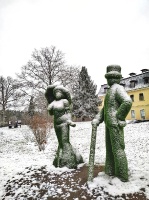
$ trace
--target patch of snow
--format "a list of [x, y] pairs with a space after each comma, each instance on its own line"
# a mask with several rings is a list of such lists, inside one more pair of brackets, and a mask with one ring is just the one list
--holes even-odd
[[[24, 137], [24, 132], [31, 134], [30, 129], [26, 126], [22, 125], [21, 128], [13, 129], [4, 128], [0, 128], [0, 175], [1, 179], [0, 184], [0, 199], [5, 193], [5, 185], [8, 180], [14, 180], [23, 178], [23, 174], [28, 174], [29, 177], [35, 172], [32, 170], [38, 170], [41, 166], [46, 166], [46, 170], [52, 173], [61, 175], [61, 178], [66, 178], [67, 174], [64, 175], [63, 172], [71, 172], [75, 171], [74, 169], [62, 168], [56, 168], [52, 165], [58, 145], [56, 135], [53, 128], [51, 131], [51, 135], [48, 139], [47, 145], [45, 151], [39, 152], [38, 147], [35, 142], [31, 141], [27, 141]], [[129, 182], [123, 183], [119, 179], [115, 177], [111, 177], [107, 176], [104, 172], [100, 172], [97, 177], [94, 178], [92, 183], [89, 183], [89, 193], [93, 189], [102, 194], [104, 200], [104, 192], [107, 192], [112, 195], [119, 195], [137, 192], [139, 192], [141, 188], [144, 188], [146, 197], [149, 198], [149, 127], [149, 122], [145, 122], [143, 123], [129, 124], [124, 128], [125, 136], [125, 150], [128, 161], [129, 175]], [[91, 136], [91, 122], [76, 122], [77, 126], [74, 128], [70, 128], [70, 141], [73, 147], [79, 151], [83, 158], [86, 164], [88, 164], [89, 159]], [[97, 132], [96, 147], [95, 158], [95, 164], [105, 165], [105, 127], [104, 123], [99, 125]], [[48, 188], [47, 192], [42, 199], [46, 199], [48, 197], [49, 193], [54, 195], [61, 194], [62, 190], [55, 184], [49, 183], [49, 185], [43, 183], [39, 186], [42, 188]], [[17, 184], [15, 186], [15, 196], [20, 193], [28, 191], [27, 184], [23, 187], [19, 188]], [[30, 196], [34, 196], [35, 193], [38, 194], [38, 189], [35, 184], [30, 191]], [[66, 198], [70, 195], [69, 191], [67, 194], [64, 194], [64, 198]], [[9, 196], [4, 198], [5, 200], [10, 199], [8, 200], [14, 199]], [[35, 179], [31, 182], [36, 184]], [[82, 164], [77, 167], [79, 168], [83, 166]], [[102, 196], [97, 198], [98, 199], [102, 199]], [[28, 171], [28, 168], [33, 169]], [[72, 188], [69, 188], [70, 193]], [[101, 188], [105, 188], [102, 191]], [[73, 182], [73, 179], [70, 180]]]

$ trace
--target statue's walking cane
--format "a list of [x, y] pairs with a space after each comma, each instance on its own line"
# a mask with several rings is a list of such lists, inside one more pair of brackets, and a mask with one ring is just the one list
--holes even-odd
[[96, 137], [97, 129], [97, 125], [92, 125], [92, 133], [91, 137], [90, 152], [89, 160], [88, 175], [88, 181], [93, 181], [94, 167], [95, 150], [96, 144]]

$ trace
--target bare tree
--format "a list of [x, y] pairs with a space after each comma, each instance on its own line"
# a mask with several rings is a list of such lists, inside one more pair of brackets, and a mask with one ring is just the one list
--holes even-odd
[[29, 105], [28, 109], [28, 113], [31, 118], [35, 115], [34, 114], [38, 113], [42, 113], [42, 116], [47, 117], [48, 117], [47, 102], [46, 97], [45, 99], [45, 94], [42, 92], [38, 92], [37, 94], [36, 92], [36, 96], [34, 99], [34, 96], [31, 96]]
[[45, 94], [41, 92], [39, 92], [36, 96], [35, 100], [34, 98], [36, 110], [39, 114], [40, 113], [44, 114], [44, 116], [47, 116], [48, 111], [47, 110], [47, 101], [45, 97]]
[[19, 84], [17, 80], [10, 77], [5, 78], [1, 76], [0, 79], [0, 105], [1, 109], [2, 121], [4, 123], [5, 112], [7, 108], [8, 109], [14, 107], [16, 107], [19, 100], [22, 96], [21, 92], [19, 90]]
[[[60, 50], [56, 50], [56, 47], [52, 46], [49, 48], [42, 48], [42, 49], [38, 51], [37, 49], [34, 50], [31, 56], [31, 60], [24, 66], [23, 65], [21, 74], [17, 74], [17, 76], [22, 84], [22, 88], [31, 88], [40, 91], [45, 90], [49, 84], [51, 84], [57, 81], [58, 75], [60, 71], [60, 69], [64, 66], [65, 62], [64, 59], [64, 55]], [[25, 89], [24, 92], [26, 91]]]
[[67, 87], [70, 91], [73, 97], [75, 93], [75, 92], [79, 86], [79, 76], [81, 68], [78, 66], [66, 66], [66, 67], [62, 69], [60, 73], [60, 78], [58, 79], [60, 79], [63, 86]]
[[59, 82], [65, 86], [67, 85], [71, 90], [73, 83], [75, 83], [77, 79], [76, 77], [77, 77], [79, 73], [79, 69], [76, 67], [70, 66], [66, 66], [64, 55], [61, 51], [56, 49], [56, 47], [52, 46], [49, 48], [47, 47], [40, 50], [35, 49], [31, 55], [31, 59], [27, 64], [22, 67], [22, 71], [21, 74], [17, 74], [18, 80], [19, 78], [21, 85], [22, 83], [22, 91], [27, 94], [32, 93], [35, 95], [35, 91], [39, 91], [44, 93], [48, 85], [52, 84], [58, 81]]

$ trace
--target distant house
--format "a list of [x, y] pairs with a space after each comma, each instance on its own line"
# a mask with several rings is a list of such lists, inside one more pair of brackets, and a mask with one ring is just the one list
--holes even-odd
[[[129, 74], [129, 77], [125, 78], [122, 78], [120, 83], [125, 89], [132, 100], [132, 106], [130, 111], [127, 116], [126, 120], [135, 120], [133, 119], [140, 120], [149, 120], [149, 69], [142, 69], [140, 74], [132, 73]], [[100, 110], [103, 106], [104, 104], [104, 99], [107, 89], [108, 91], [109, 86], [106, 84], [103, 85], [102, 84], [98, 94], [99, 98], [102, 100], [102, 104], [99, 107]]]

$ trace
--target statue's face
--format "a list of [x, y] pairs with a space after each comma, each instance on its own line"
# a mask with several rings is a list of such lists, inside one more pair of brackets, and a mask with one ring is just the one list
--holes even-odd
[[55, 93], [55, 98], [58, 100], [63, 98], [63, 94], [60, 90], [56, 90]]
[[120, 83], [120, 79], [118, 78], [108, 78], [107, 81], [108, 85], [111, 86], [115, 83], [119, 84]]

